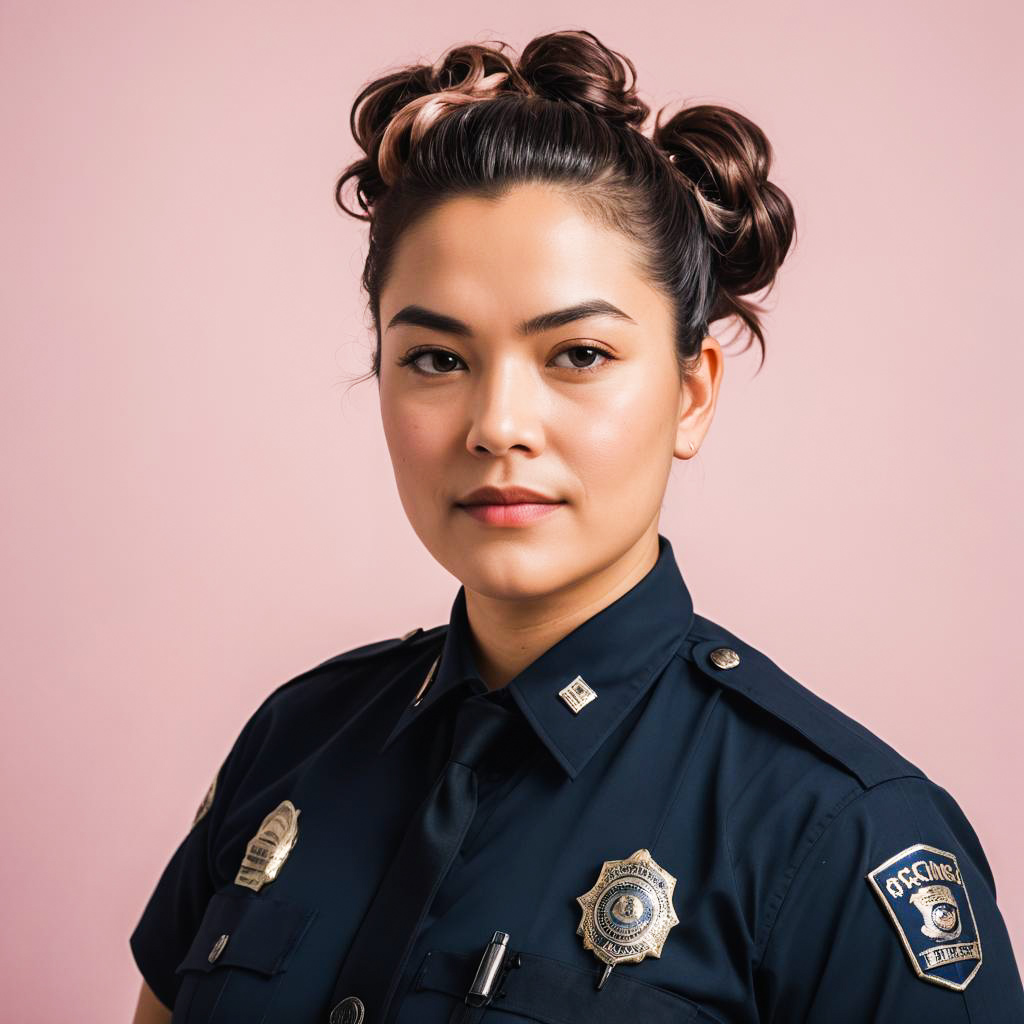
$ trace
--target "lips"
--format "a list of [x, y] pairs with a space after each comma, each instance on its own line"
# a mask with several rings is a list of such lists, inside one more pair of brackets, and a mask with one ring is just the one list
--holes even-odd
[[490, 486], [484, 486], [473, 491], [455, 502], [461, 506], [494, 505], [529, 504], [561, 504], [561, 500], [531, 489], [517, 486], [501, 488]]

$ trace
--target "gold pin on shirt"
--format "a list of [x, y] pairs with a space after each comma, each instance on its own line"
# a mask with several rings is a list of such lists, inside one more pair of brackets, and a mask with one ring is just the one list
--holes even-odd
[[249, 842], [245, 856], [235, 878], [235, 883], [257, 891], [265, 884], [275, 879], [297, 840], [299, 810], [288, 800], [284, 800], [264, 818], [257, 833]]
[[639, 962], [649, 955], [659, 958], [668, 932], [678, 921], [672, 901], [676, 878], [659, 866], [646, 849], [639, 849], [626, 859], [604, 861], [595, 886], [577, 898], [583, 913], [576, 933], [582, 936], [584, 948], [590, 950], [606, 966], [596, 988], [602, 988], [616, 963]]

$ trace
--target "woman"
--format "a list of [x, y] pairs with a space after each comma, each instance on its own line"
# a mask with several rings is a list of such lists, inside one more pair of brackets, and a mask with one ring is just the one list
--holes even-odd
[[[338, 181], [338, 204], [371, 224], [364, 277], [378, 338], [372, 368], [401, 502], [418, 537], [460, 584], [447, 624], [349, 650], [303, 673], [272, 692], [244, 726], [130, 938], [145, 981], [135, 1020], [230, 1021], [428, 1024], [493, 1018], [552, 1022], [659, 1021], [1024, 1021], [1024, 995], [984, 854], [971, 827], [950, 795], [880, 740], [811, 693], [739, 637], [697, 613], [658, 518], [673, 460], [693, 458], [710, 426], [723, 373], [723, 353], [708, 324], [731, 316], [765, 347], [757, 307], [744, 297], [771, 285], [795, 234], [792, 205], [768, 176], [772, 151], [762, 132], [741, 114], [716, 105], [686, 108], [645, 136], [632, 63], [581, 30], [540, 36], [514, 61], [499, 47], [465, 46], [367, 85], [353, 107], [352, 129], [365, 154]], [[361, 214], [341, 202], [342, 188], [354, 178]]]

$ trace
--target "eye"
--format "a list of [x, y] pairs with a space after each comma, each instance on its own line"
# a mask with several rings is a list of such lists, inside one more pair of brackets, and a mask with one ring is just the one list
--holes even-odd
[[[425, 375], [439, 376], [448, 374], [448, 369], [437, 371], [438, 360], [454, 360], [458, 362], [462, 362], [459, 357], [448, 351], [437, 348], [420, 348], [412, 350], [397, 360], [397, 366], [411, 365], [415, 372]], [[420, 360], [427, 356], [436, 357], [427, 362], [433, 364], [434, 369], [430, 371], [420, 364]]]
[[[596, 354], [601, 357], [601, 361], [595, 364], [591, 362], [586, 365], [579, 365], [574, 362], [568, 368], [583, 372], [589, 372], [597, 369], [606, 362], [614, 358], [611, 353], [604, 349], [597, 346], [589, 345], [576, 345], [562, 350], [555, 358], [574, 353], [583, 353]], [[571, 359], [575, 358], [570, 356]]]

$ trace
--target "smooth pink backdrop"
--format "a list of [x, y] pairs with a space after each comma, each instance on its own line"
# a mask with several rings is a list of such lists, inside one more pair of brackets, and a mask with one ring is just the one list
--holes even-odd
[[0, 745], [6, 800], [0, 957], [5, 1018], [21, 1022], [129, 1020], [139, 983], [127, 937], [222, 758], [250, 712], [278, 684], [342, 649], [445, 621], [458, 583], [434, 563], [406, 523], [394, 486], [371, 381], [348, 391], [347, 380], [367, 367], [371, 346], [359, 283], [364, 229], [332, 208], [334, 175], [356, 154], [346, 126], [351, 100], [366, 79], [408, 59], [432, 60], [452, 41], [504, 38], [518, 50], [540, 31], [584, 26], [637, 62], [642, 93], [653, 106], [688, 99], [732, 104], [764, 127], [778, 151], [774, 176], [795, 202], [801, 238], [770, 301], [767, 368], [756, 379], [754, 351], [729, 360], [715, 424], [697, 460], [677, 465], [662, 519], [699, 610], [744, 636], [810, 687], [876, 731], [954, 793], [982, 838], [1018, 950], [1024, 945], [1021, 700], [1021, 340], [1014, 297], [1020, 276], [1020, 5], [1005, 3], [638, 5], [530, 3], [486, 12], [477, 2], [438, 5], [38, 3], [4, 1], [0, 18], [3, 206], [3, 699]]

